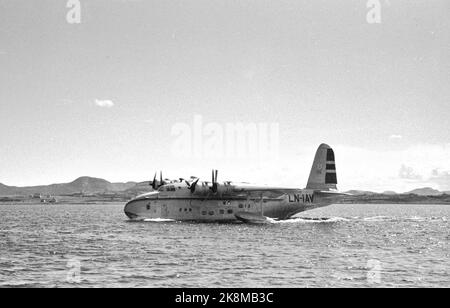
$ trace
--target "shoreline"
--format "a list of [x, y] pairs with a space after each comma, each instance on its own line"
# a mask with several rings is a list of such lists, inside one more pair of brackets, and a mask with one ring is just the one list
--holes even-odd
[[[426, 205], [450, 205], [450, 196], [446, 196], [446, 198], [441, 198], [420, 196], [417, 198], [412, 199], [408, 198], [388, 198], [384, 199], [376, 198], [364, 198], [354, 197], [342, 200], [335, 204], [357, 204], [361, 205], [370, 204], [402, 204], [409, 205], [407, 204]], [[51, 206], [56, 206], [61, 204], [70, 205], [83, 205], [88, 204], [92, 205], [109, 204], [125, 204], [132, 199], [117, 199], [113, 200], [109, 199], [84, 199], [80, 198], [76, 199], [58, 199], [58, 197], [56, 202], [42, 202], [32, 199], [22, 199], [0, 200], [0, 205], [37, 205], [39, 204]]]

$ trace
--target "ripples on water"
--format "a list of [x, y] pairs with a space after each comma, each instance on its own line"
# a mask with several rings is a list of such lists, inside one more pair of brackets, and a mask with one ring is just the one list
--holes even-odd
[[[450, 287], [449, 268], [449, 223], [450, 205], [336, 205], [300, 214], [300, 218], [263, 225], [186, 223], [176, 222], [129, 222], [123, 214], [123, 204], [91, 205], [0, 205], [0, 286], [35, 287], [328, 287], [404, 286]], [[81, 274], [73, 276], [79, 264]]]

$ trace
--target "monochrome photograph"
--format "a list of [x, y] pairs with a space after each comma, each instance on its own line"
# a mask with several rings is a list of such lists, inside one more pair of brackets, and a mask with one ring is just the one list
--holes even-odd
[[300, 288], [450, 288], [450, 25], [450, 2], [446, 0], [317, 0], [0, 0], [0, 288], [153, 288], [152, 296], [172, 304], [282, 304]]

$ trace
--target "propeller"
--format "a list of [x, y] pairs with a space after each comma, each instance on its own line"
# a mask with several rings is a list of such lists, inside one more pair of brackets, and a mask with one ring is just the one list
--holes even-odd
[[155, 190], [164, 185], [168, 183], [168, 180], [167, 182], [164, 180], [163, 179], [162, 171], [160, 171], [160, 178], [161, 179], [157, 180], [157, 173], [156, 171], [153, 179], [154, 180], [150, 182], [150, 186]]
[[156, 181], [157, 173], [156, 171], [153, 179], [153, 180], [150, 184], [153, 189], [155, 190], [157, 185]]
[[217, 176], [218, 178], [218, 170], [214, 170], [213, 168], [212, 173], [212, 187], [210, 189], [214, 192], [212, 193], [216, 193], [218, 189]]
[[194, 194], [197, 185], [200, 179], [198, 177], [196, 180], [191, 183], [185, 180], [186, 183], [192, 194], [193, 192]]
[[191, 184], [189, 188], [190, 188], [192, 194], [193, 192], [194, 194], [197, 185], [199, 181], [199, 178], [197, 179]]

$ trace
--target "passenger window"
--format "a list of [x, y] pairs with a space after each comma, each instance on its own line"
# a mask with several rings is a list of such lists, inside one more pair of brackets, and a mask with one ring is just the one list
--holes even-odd
[[214, 215], [214, 211], [210, 211], [209, 214], [210, 215], [212, 215], [210, 216]]
[[146, 208], [148, 209], [146, 210], [150, 210], [151, 207], [150, 204], [151, 203], [147, 204]]
[[230, 208], [227, 212], [229, 213], [227, 214], [232, 214], [233, 212], [232, 208], [231, 210]]
[[239, 204], [239, 208], [243, 208], [244, 207], [243, 204]]
[[202, 215], [206, 215], [208, 213], [206, 211], [202, 211]]
[[222, 209], [218, 212], [220, 212], [220, 214], [224, 214], [226, 212]]

